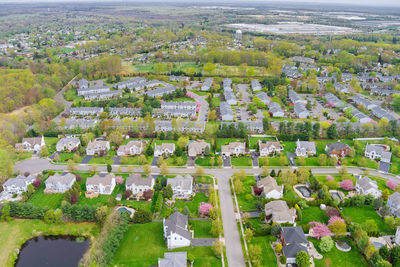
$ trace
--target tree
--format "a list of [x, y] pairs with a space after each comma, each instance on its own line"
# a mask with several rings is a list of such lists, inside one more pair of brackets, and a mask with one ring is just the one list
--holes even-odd
[[327, 134], [328, 138], [333, 139], [337, 139], [338, 137], [338, 133], [337, 131], [336, 124], [334, 123], [330, 125], [327, 130]]
[[354, 185], [352, 180], [346, 179], [347, 180], [342, 180], [344, 181], [340, 182], [340, 187], [345, 190], [350, 191], [354, 189]]
[[146, 210], [140, 209], [139, 209], [135, 211], [133, 219], [133, 223], [135, 223], [142, 224], [147, 223], [152, 221], [152, 216], [150, 212]]
[[112, 166], [109, 164], [107, 164], [107, 171], [110, 173], [112, 170]]
[[392, 190], [396, 190], [398, 186], [398, 185], [395, 181], [391, 180], [389, 180], [388, 182], [387, 180], [386, 186]]
[[205, 175], [205, 172], [203, 167], [201, 166], [197, 166], [195, 172], [194, 176], [195, 175], [197, 177], [201, 177]]
[[169, 172], [169, 170], [167, 164], [164, 162], [163, 162], [160, 167], [160, 174], [163, 176], [167, 175]]
[[378, 199], [377, 197], [374, 201], [374, 207], [377, 211], [378, 210], [383, 206], [383, 200], [380, 196]]
[[281, 230], [281, 225], [278, 223], [274, 224], [273, 224], [271, 228], [271, 235], [272, 235], [276, 236], [280, 234]]
[[320, 154], [318, 157], [318, 164], [321, 166], [326, 166], [327, 156], [324, 154]]
[[151, 168], [149, 164], [145, 164], [147, 165], [143, 165], [143, 171], [146, 176], [149, 176], [151, 173]]
[[318, 222], [311, 222], [308, 224], [312, 225], [312, 230], [313, 234], [312, 236], [317, 239], [319, 239], [326, 236], [331, 236], [332, 234], [328, 226], [322, 223]]
[[237, 179], [235, 179], [234, 182], [234, 189], [236, 194], [241, 194], [243, 191], [243, 185], [241, 180]]
[[182, 136], [178, 138], [177, 143], [178, 146], [183, 149], [188, 145], [189, 139], [187, 136]]
[[124, 195], [125, 199], [129, 199], [132, 195], [132, 191], [129, 189], [127, 189], [124, 193]]
[[111, 132], [109, 136], [108, 135], [108, 140], [113, 143], [117, 145], [121, 145], [123, 142], [123, 137], [120, 131], [116, 130], [112, 132]]
[[309, 267], [310, 265], [310, 257], [307, 252], [303, 251], [301, 251], [297, 253], [296, 258], [296, 264], [300, 267]]
[[152, 198], [154, 194], [155, 193], [151, 190], [147, 190], [143, 192], [143, 199], [147, 201], [147, 200], [152, 199]]
[[217, 258], [221, 258], [221, 256], [223, 252], [223, 246], [224, 246], [222, 242], [218, 240], [216, 241], [212, 244], [212, 249], [214, 253]]
[[334, 243], [331, 237], [330, 236], [326, 236], [322, 238], [321, 239], [321, 243], [320, 241], [319, 247], [321, 251], [321, 252], [325, 253], [330, 252], [333, 247]]
[[49, 211], [48, 209], [44, 215], [43, 220], [43, 221], [47, 223], [54, 223], [55, 220], [54, 211], [53, 209], [49, 209]]
[[298, 182], [300, 183], [304, 183], [309, 179], [310, 175], [310, 170], [308, 168], [304, 167], [299, 167], [296, 173]]
[[287, 163], [289, 163], [287, 158], [282, 152], [279, 158], [279, 161], [281, 165], [281, 166], [285, 166], [289, 164]]
[[257, 267], [262, 265], [262, 248], [258, 245], [251, 244], [249, 247], [248, 251], [249, 253], [249, 258], [252, 264]]
[[165, 198], [170, 199], [172, 198], [173, 194], [173, 190], [171, 185], [169, 184], [164, 188], [164, 192], [163, 194]]
[[347, 230], [346, 223], [343, 221], [339, 220], [335, 220], [329, 224], [329, 228], [332, 233], [336, 236], [343, 236], [345, 235]]
[[375, 233], [378, 232], [378, 228], [376, 222], [374, 220], [370, 219], [368, 220], [367, 220], [361, 225], [362, 229], [368, 233], [369, 234]]
[[107, 217], [108, 213], [108, 207], [106, 206], [101, 206], [96, 208], [96, 220], [102, 224], [104, 223]]
[[279, 242], [275, 247], [276, 254], [277, 252], [278, 254], [282, 252], [282, 246]]
[[386, 189], [382, 191], [382, 199], [385, 201], [387, 201], [390, 194], [389, 190], [387, 189]]
[[74, 162], [70, 159], [69, 159], [67, 164], [67, 168], [70, 173], [74, 173], [77, 169], [77, 167]]
[[210, 110], [208, 113], [208, 120], [211, 121], [215, 121], [217, 117], [216, 112], [216, 110]]
[[210, 234], [215, 237], [218, 237], [220, 234], [222, 230], [222, 228], [221, 223], [219, 219], [215, 219], [217, 220], [212, 221], [212, 225], [210, 230]]
[[48, 157], [49, 153], [47, 148], [46, 146], [42, 146], [41, 150], [40, 151], [40, 156], [41, 158], [45, 158]]

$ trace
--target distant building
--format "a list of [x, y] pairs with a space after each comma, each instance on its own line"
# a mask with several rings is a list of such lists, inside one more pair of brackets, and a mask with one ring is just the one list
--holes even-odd
[[212, 78], [208, 78], [206, 79], [205, 79], [201, 87], [201, 91], [209, 91], [210, 87], [211, 88], [213, 80]]

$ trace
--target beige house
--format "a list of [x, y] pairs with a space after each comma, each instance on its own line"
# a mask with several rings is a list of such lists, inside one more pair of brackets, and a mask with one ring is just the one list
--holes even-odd
[[260, 156], [267, 156], [271, 154], [278, 153], [282, 151], [283, 151], [283, 147], [280, 143], [279, 141], [269, 141], [265, 142], [259, 141], [258, 143]]
[[124, 145], [121, 145], [118, 150], [117, 153], [118, 156], [131, 155], [141, 155], [145, 150], [147, 143], [147, 141], [143, 140], [132, 140], [134, 141], [129, 141], [128, 144]]
[[257, 180], [256, 186], [263, 189], [263, 192], [265, 196], [265, 198], [268, 198], [279, 199], [283, 197], [284, 186], [282, 185], [279, 186], [276, 181], [275, 179], [270, 176], [267, 177], [262, 179], [258, 181]]
[[286, 202], [282, 200], [276, 200], [270, 202], [265, 205], [265, 213], [267, 221], [270, 220], [273, 222], [280, 223], [289, 223], [294, 224], [295, 222], [296, 212], [295, 208], [289, 209]]
[[96, 139], [93, 141], [89, 141], [89, 142], [86, 149], [86, 154], [89, 155], [93, 155], [101, 153], [107, 154], [110, 148], [110, 143], [107, 141], [100, 139]]
[[42, 137], [27, 138], [23, 138], [21, 143], [19, 143], [15, 144], [15, 149], [16, 151], [31, 152], [40, 152], [42, 148], [42, 147], [46, 145], [45, 142], [43, 135]]
[[112, 173], [101, 173], [97, 174], [92, 177], [88, 177], [86, 181], [86, 189], [88, 194], [92, 194], [96, 195], [101, 194], [107, 195], [111, 195], [116, 185], [116, 178], [114, 174]]
[[191, 157], [195, 157], [195, 156], [204, 154], [206, 147], [211, 148], [210, 144], [204, 141], [192, 141], [194, 142], [190, 142], [188, 148], [188, 155]]
[[227, 145], [225, 145], [221, 146], [221, 151], [222, 155], [227, 156], [236, 155], [234, 156], [244, 155], [246, 152], [246, 146], [244, 142], [232, 142]]
[[154, 150], [154, 156], [157, 157], [166, 155], [172, 155], [175, 151], [175, 144], [173, 143], [163, 143], [160, 145], [155, 145]]

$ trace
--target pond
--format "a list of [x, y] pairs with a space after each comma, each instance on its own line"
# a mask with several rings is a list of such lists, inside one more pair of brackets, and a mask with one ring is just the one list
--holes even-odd
[[304, 196], [302, 197], [309, 198], [311, 197], [311, 190], [305, 186], [297, 186], [296, 189]]
[[42, 236], [28, 240], [22, 247], [15, 265], [17, 267], [33, 267], [46, 266], [69, 267], [76, 267], [86, 251], [89, 249], [90, 241], [81, 237], [61, 236]]

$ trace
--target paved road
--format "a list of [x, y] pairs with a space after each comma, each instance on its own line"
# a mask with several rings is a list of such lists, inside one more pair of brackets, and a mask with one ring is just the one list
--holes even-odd
[[[245, 262], [234, 210], [234, 206], [230, 189], [229, 180], [233, 173], [239, 170], [231, 168], [211, 169], [205, 168], [205, 173], [215, 176], [218, 182], [218, 188], [221, 208], [227, 257], [229, 267], [241, 267], [245, 266]], [[17, 163], [14, 168], [15, 172], [20, 171], [23, 173], [27, 171], [31, 173], [37, 173], [47, 169], [60, 170], [66, 170], [68, 165], [55, 165], [51, 163], [46, 159], [30, 159], [25, 161]], [[311, 169], [314, 174], [337, 174], [340, 170], [337, 168], [325, 168], [317, 167]], [[392, 179], [399, 183], [400, 183], [400, 178], [389, 174], [384, 174], [377, 171], [370, 171], [371, 175], [379, 176], [385, 179]], [[195, 168], [170, 168], [170, 173], [195, 173]], [[252, 168], [250, 169], [240, 169], [245, 171], [249, 174], [259, 175], [261, 172], [261, 168]], [[348, 172], [352, 174], [361, 174], [363, 170], [354, 168], [348, 168]], [[90, 166], [86, 164], [78, 164], [78, 170], [83, 171], [88, 171]], [[157, 174], [159, 173], [159, 168], [152, 166], [152, 173]], [[98, 171], [106, 171], [106, 166], [98, 166]], [[134, 172], [142, 172], [142, 167], [135, 167]], [[281, 167], [273, 167], [271, 166], [268, 168], [278, 170], [283, 168]], [[128, 167], [122, 167], [122, 171], [126, 171]], [[113, 169], [116, 170], [118, 166], [113, 166]]]
[[199, 112], [198, 119], [196, 119], [200, 122], [207, 121], [208, 117], [209, 105], [207, 101], [206, 100], [206, 96], [201, 96], [194, 93], [194, 98], [195, 100], [200, 102], [201, 104], [201, 106]]

